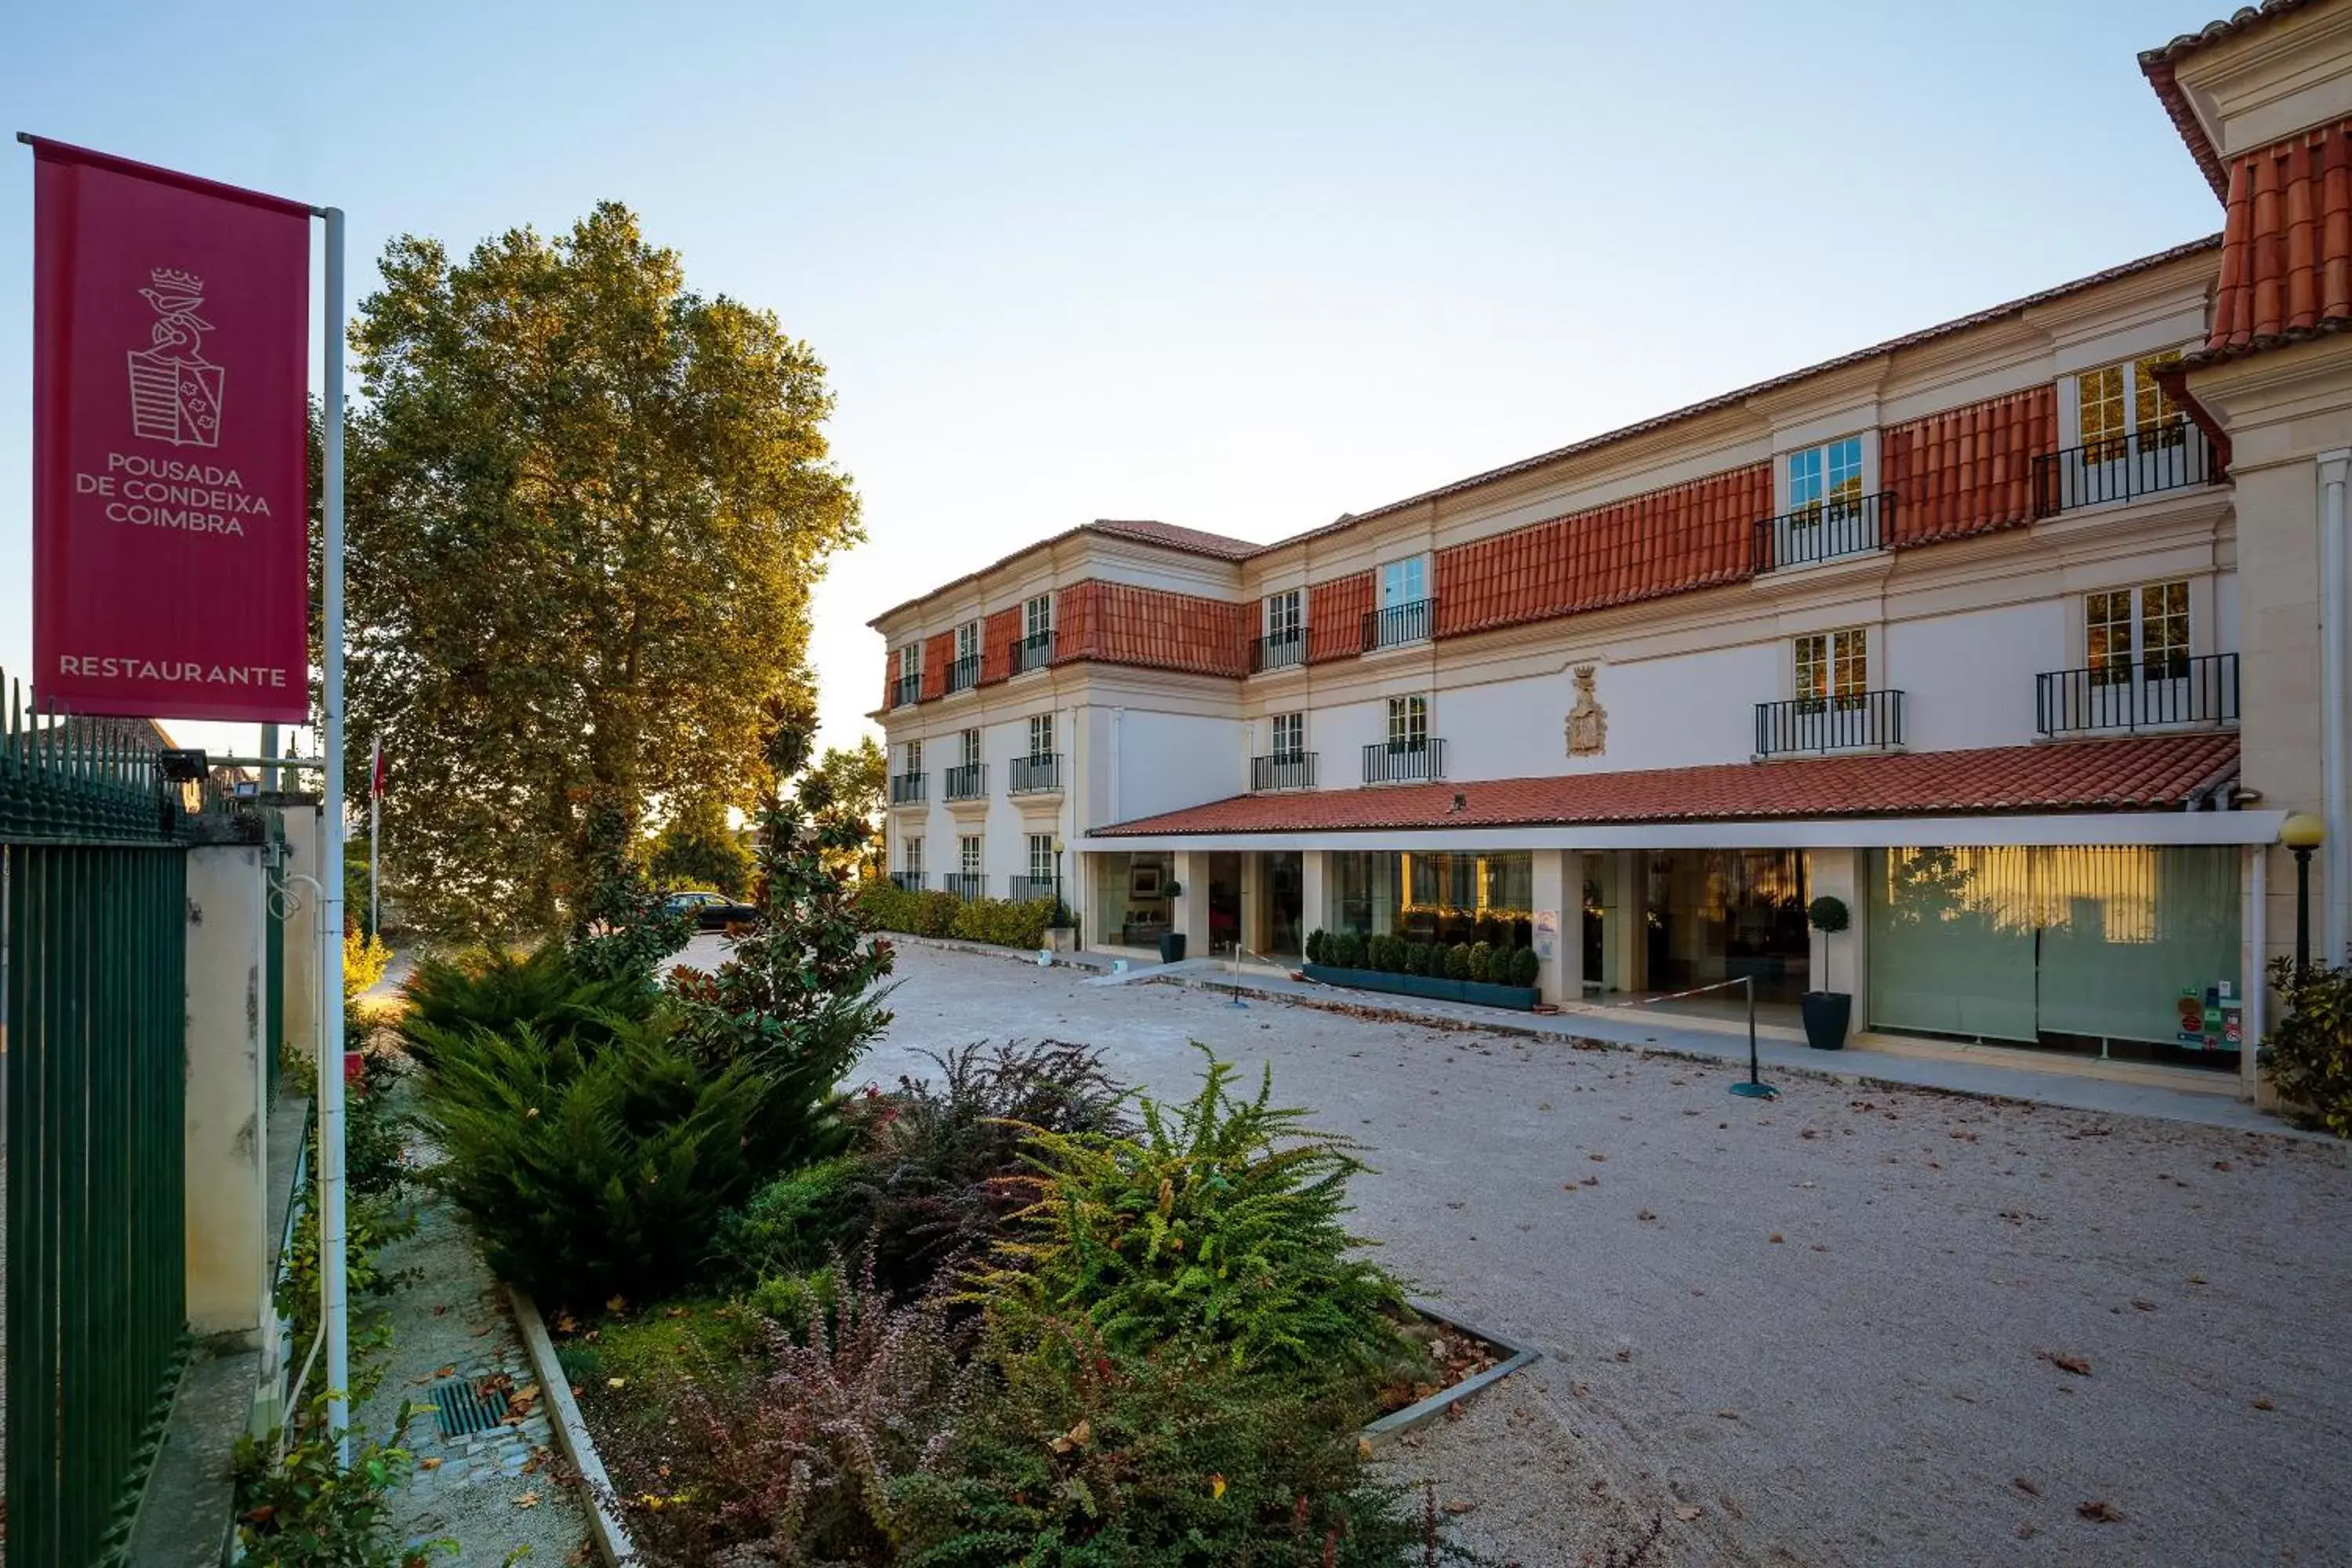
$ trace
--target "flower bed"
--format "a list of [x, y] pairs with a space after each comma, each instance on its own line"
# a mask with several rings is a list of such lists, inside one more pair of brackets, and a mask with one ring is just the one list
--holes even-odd
[[1320, 983], [1390, 994], [1524, 1010], [1533, 1009], [1540, 1001], [1539, 988], [1335, 966], [1309, 962], [1303, 966], [1303, 973]]

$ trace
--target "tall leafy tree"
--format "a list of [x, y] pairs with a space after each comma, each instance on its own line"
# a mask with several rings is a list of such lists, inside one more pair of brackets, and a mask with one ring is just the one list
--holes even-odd
[[688, 289], [677, 254], [648, 244], [627, 208], [607, 202], [553, 240], [520, 228], [482, 244], [459, 263], [436, 240], [404, 236], [385, 248], [383, 289], [363, 301], [352, 334], [366, 396], [348, 426], [349, 710], [353, 766], [381, 731], [402, 784], [387, 799], [386, 839], [400, 846], [405, 912], [431, 931], [551, 929], [574, 913], [589, 880], [591, 806], [621, 810], [631, 832], [654, 797], [753, 805], [772, 784], [761, 741], [763, 704], [807, 705], [810, 594], [830, 554], [863, 538], [852, 484], [829, 460], [822, 426], [833, 407], [821, 363], [767, 311]]
[[686, 886], [712, 888], [730, 898], [740, 898], [750, 885], [754, 863], [753, 852], [744, 835], [730, 826], [725, 806], [708, 798], [685, 803], [669, 812], [652, 845], [648, 868], [655, 881], [664, 888]]
[[869, 734], [852, 748], [827, 748], [814, 765], [814, 772], [824, 779], [827, 802], [820, 825], [840, 828], [826, 852], [829, 866], [854, 879], [873, 879], [883, 875], [885, 843], [880, 823], [886, 805], [887, 761], [882, 746]]

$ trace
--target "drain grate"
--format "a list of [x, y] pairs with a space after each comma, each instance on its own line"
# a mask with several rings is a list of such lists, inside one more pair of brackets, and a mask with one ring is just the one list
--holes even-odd
[[446, 1439], [486, 1432], [502, 1422], [508, 1413], [508, 1395], [502, 1388], [492, 1386], [486, 1392], [478, 1388], [475, 1379], [451, 1378], [436, 1384], [428, 1390], [441, 1436]]

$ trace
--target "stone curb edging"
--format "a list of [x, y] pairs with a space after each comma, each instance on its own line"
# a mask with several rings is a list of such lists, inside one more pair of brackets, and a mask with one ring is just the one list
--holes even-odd
[[[1001, 959], [1038, 966], [1040, 953], [1050, 950], [1015, 948], [957, 939], [931, 937], [902, 932], [877, 931], [868, 934], [888, 941], [894, 945], [907, 944]], [[1108, 969], [1079, 961], [1066, 953], [1052, 952], [1050, 966], [1108, 973]]]
[[553, 1419], [551, 1424], [558, 1447], [580, 1476], [592, 1541], [606, 1568], [621, 1568], [640, 1561], [621, 1521], [608, 1509], [605, 1500], [613, 1494], [610, 1479], [587, 1429], [542, 1319], [528, 1293], [509, 1284], [505, 1289], [531, 1366]]
[[1423, 1317], [1511, 1353], [1497, 1364], [1364, 1426], [1360, 1431], [1363, 1439], [1376, 1447], [1437, 1418], [1448, 1405], [1471, 1396], [1541, 1359], [1539, 1352], [1516, 1344], [1494, 1333], [1448, 1315], [1431, 1301], [1412, 1298], [1407, 1303]]

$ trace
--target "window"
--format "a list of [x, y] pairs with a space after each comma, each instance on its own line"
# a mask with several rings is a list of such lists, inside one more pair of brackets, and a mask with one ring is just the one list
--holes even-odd
[[1863, 440], [1855, 435], [1786, 456], [1787, 511], [1810, 518], [1847, 516], [1858, 507], [1864, 494]]
[[922, 874], [924, 840], [919, 836], [904, 839], [902, 847], [903, 868], [909, 876], [919, 877]]
[[1816, 702], [1828, 698], [1858, 700], [1869, 685], [1866, 628], [1853, 628], [1801, 636], [1794, 639], [1795, 697], [1801, 701]]
[[1027, 638], [1037, 638], [1050, 634], [1053, 628], [1053, 599], [1050, 594], [1031, 597], [1024, 604], [1024, 632]]
[[1055, 870], [1053, 836], [1049, 834], [1031, 834], [1027, 836], [1028, 866], [1027, 874], [1033, 883], [1048, 883], [1054, 879]]
[[1265, 596], [1263, 606], [1265, 636], [1271, 641], [1296, 640], [1303, 626], [1302, 595], [1297, 589]]
[[923, 742], [918, 739], [905, 743], [904, 751], [905, 763], [904, 772], [909, 775], [919, 774], [922, 769]]
[[1391, 752], [1419, 752], [1426, 750], [1428, 738], [1428, 709], [1426, 697], [1415, 695], [1388, 699], [1387, 743]]
[[1384, 563], [1380, 572], [1381, 607], [1387, 608], [1417, 603], [1426, 598], [1426, 557], [1414, 556]]
[[961, 764], [966, 767], [976, 767], [982, 763], [982, 732], [977, 727], [961, 731]]
[[923, 658], [923, 645], [919, 640], [907, 645], [900, 650], [900, 670], [902, 679], [919, 679], [922, 672]]
[[1033, 758], [1049, 757], [1055, 751], [1055, 717], [1050, 714], [1031, 716], [1027, 723], [1028, 743], [1028, 755]]
[[2141, 449], [2184, 444], [2187, 437], [2180, 409], [2159, 385], [2156, 373], [2177, 361], [2179, 355], [2167, 353], [2081, 373], [2076, 379], [2077, 438], [2086, 462], [2119, 461], [2131, 448], [2131, 437], [2137, 435]]
[[[1272, 754], [1276, 761], [1295, 760], [1304, 754], [1304, 714], [1295, 712], [1272, 716]], [[1423, 729], [1425, 734], [1425, 711]]]
[[961, 870], [962, 875], [969, 877], [981, 876], [983, 868], [983, 838], [980, 836], [961, 836], [959, 840]]
[[955, 630], [955, 659], [960, 664], [979, 658], [981, 651], [981, 622], [975, 619], [960, 625]]
[[2148, 679], [2179, 679], [2188, 675], [2190, 643], [2188, 582], [2175, 581], [2092, 593], [2085, 595], [2085, 659], [2094, 686], [2122, 685], [2131, 683], [2136, 672]]

